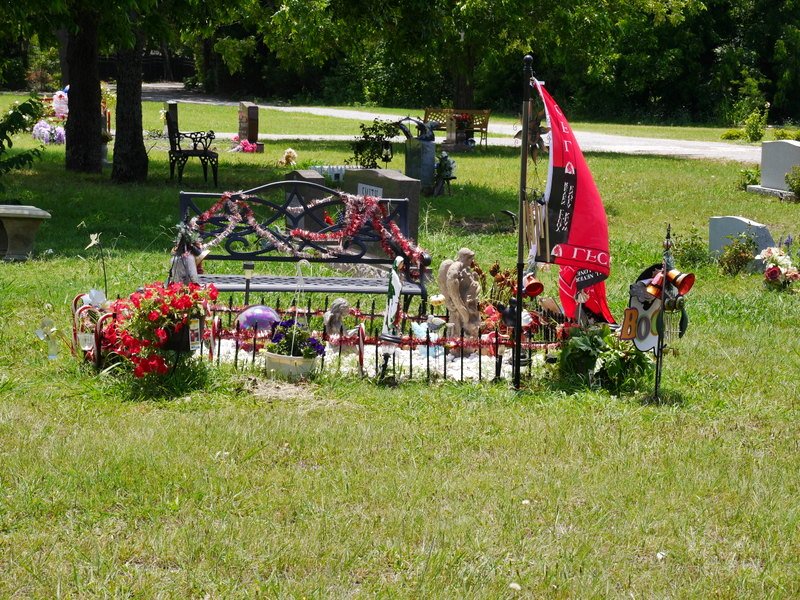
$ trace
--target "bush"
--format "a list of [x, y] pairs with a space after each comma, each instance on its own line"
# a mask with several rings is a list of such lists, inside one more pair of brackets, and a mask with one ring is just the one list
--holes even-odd
[[780, 128], [774, 130], [773, 134], [774, 140], [796, 140], [800, 139], [800, 131], [795, 131], [787, 129]]
[[708, 246], [704, 238], [701, 236], [696, 228], [692, 228], [687, 236], [675, 236], [674, 242], [672, 250], [677, 265], [691, 267], [697, 267], [710, 264], [712, 261]]
[[739, 179], [736, 188], [746, 192], [748, 185], [758, 185], [760, 182], [760, 167], [757, 167], [741, 169], [739, 172]]
[[610, 330], [607, 325], [582, 330], [573, 330], [571, 337], [563, 344], [559, 359], [559, 373], [566, 382], [603, 388], [613, 393], [637, 391], [648, 380], [653, 371], [653, 362], [648, 354], [637, 350], [633, 344], [622, 340]]
[[370, 169], [379, 168], [378, 161], [390, 162], [393, 156], [393, 152], [391, 139], [400, 133], [397, 123], [375, 119], [371, 125], [360, 124], [362, 136], [354, 140], [351, 144], [353, 152], [353, 158], [344, 161], [348, 164], [354, 164], [363, 168]]
[[738, 140], [743, 139], [745, 134], [744, 130], [740, 129], [730, 129], [721, 134], [721, 139], [726, 140]]
[[[12, 136], [19, 133], [30, 129], [34, 122], [41, 117], [43, 110], [42, 103], [36, 98], [32, 98], [21, 103], [15, 105], [4, 115], [0, 119], [0, 177], [12, 170], [32, 167], [35, 158], [41, 158], [41, 148], [36, 148], [17, 153], [9, 156], [7, 148], [13, 147]], [[0, 192], [5, 188], [0, 179]]]
[[788, 186], [790, 191], [795, 195], [795, 200], [800, 201], [800, 165], [795, 165], [785, 176], [785, 180]]
[[748, 267], [754, 259], [757, 248], [757, 246], [754, 236], [748, 232], [743, 232], [735, 236], [726, 236], [731, 240], [730, 244], [726, 245], [723, 249], [718, 262], [723, 273], [727, 275], [735, 275]]
[[756, 142], [763, 139], [766, 129], [769, 103], [765, 103], [764, 108], [755, 108], [744, 121], [744, 138], [749, 142]]

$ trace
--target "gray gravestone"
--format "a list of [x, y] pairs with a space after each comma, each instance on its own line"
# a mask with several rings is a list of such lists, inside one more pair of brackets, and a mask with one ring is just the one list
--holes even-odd
[[716, 254], [720, 253], [723, 247], [731, 243], [730, 237], [734, 237], [742, 233], [747, 233], [753, 236], [757, 245], [757, 253], [765, 248], [776, 246], [767, 226], [742, 217], [734, 216], [723, 216], [721, 217], [711, 217], [709, 221], [709, 249], [711, 253]]
[[250, 102], [240, 102], [238, 115], [239, 125], [239, 138], [242, 140], [246, 139], [252, 143], [258, 142], [258, 132], [259, 128], [258, 119], [258, 106]]
[[[420, 181], [409, 177], [398, 171], [390, 169], [346, 169], [339, 185], [341, 190], [351, 194], [368, 195], [386, 198], [408, 199], [407, 224], [407, 236], [417, 241], [418, 234], [419, 214]], [[323, 176], [316, 170], [299, 170], [291, 173], [287, 178], [292, 179], [302, 179], [318, 183], [324, 182]]]
[[405, 166], [405, 174], [410, 177], [420, 181], [422, 189], [429, 193], [433, 188], [435, 176], [436, 158], [435, 142], [415, 139], [408, 139], [406, 143]]
[[762, 144], [761, 174], [761, 186], [767, 188], [788, 191], [788, 186], [785, 181], [785, 177], [792, 167], [800, 164], [800, 142], [794, 141], [781, 140], [781, 141], [766, 142]]
[[419, 201], [421, 186], [420, 181], [393, 169], [356, 169], [347, 170], [341, 184], [341, 189], [352, 194], [359, 194], [363, 192], [369, 192], [365, 195], [373, 195], [386, 198], [408, 198], [408, 237], [417, 241], [419, 216]]
[[761, 167], [761, 184], [748, 186], [747, 191], [784, 197], [791, 193], [785, 179], [787, 173], [791, 170], [793, 166], [800, 165], [800, 142], [796, 141], [780, 140], [781, 141], [766, 142], [762, 143]]

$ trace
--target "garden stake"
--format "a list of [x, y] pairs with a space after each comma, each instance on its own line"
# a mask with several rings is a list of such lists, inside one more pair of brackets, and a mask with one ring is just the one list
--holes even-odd
[[252, 355], [251, 366], [255, 367], [255, 363], [257, 347], [257, 345], [258, 323], [256, 321], [253, 328], [253, 344]]
[[460, 379], [463, 383], [464, 377], [464, 329], [462, 326], [460, 333]]
[[532, 66], [533, 59], [532, 55], [526, 55], [523, 60], [524, 64], [523, 73], [523, 90], [520, 171], [520, 182], [518, 200], [518, 233], [517, 256], [517, 283], [514, 327], [513, 384], [516, 390], [520, 390], [522, 329], [523, 280], [525, 253], [525, 217], [527, 206], [526, 198], [527, 178], [527, 169], [529, 142], [531, 83], [533, 77]]
[[426, 371], [427, 371], [426, 375], [426, 379], [429, 384], [430, 381], [430, 348], [431, 344], [430, 335], [430, 331], [426, 330]]
[[235, 330], [235, 348], [234, 365], [234, 369], [237, 370], [238, 368], [239, 339], [240, 333], [240, 324], [237, 319]]

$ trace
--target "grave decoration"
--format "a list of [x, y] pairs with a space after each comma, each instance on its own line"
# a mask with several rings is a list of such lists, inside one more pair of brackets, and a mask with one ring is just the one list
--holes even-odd
[[[580, 322], [615, 323], [607, 302], [604, 281], [610, 274], [610, 260], [607, 219], [601, 198], [574, 134], [561, 109], [540, 81], [533, 76], [531, 55], [524, 57], [519, 200], [519, 219], [516, 281], [522, 281], [526, 271], [525, 263], [554, 263], [559, 265], [559, 292], [565, 317]], [[528, 158], [535, 158], [540, 145], [538, 137], [542, 133], [541, 118], [534, 110], [532, 97], [535, 93], [543, 104], [550, 135], [548, 179], [544, 194], [528, 193]], [[522, 335], [523, 286], [519, 285], [516, 293], [514, 387], [519, 390]]]
[[114, 361], [113, 357], [118, 357], [122, 363], [131, 367], [134, 377], [163, 376], [170, 372], [170, 361], [174, 371], [183, 355], [202, 348], [203, 321], [208, 312], [208, 303], [217, 299], [217, 290], [213, 286], [173, 283], [166, 286], [159, 281], [142, 287], [128, 297], [111, 302], [107, 309], [97, 318], [95, 347], [88, 353], [98, 366]]
[[462, 335], [468, 338], [476, 338], [481, 325], [481, 320], [479, 304], [481, 293], [481, 287], [478, 275], [472, 268], [474, 260], [474, 252], [468, 248], [461, 248], [455, 260], [445, 260], [441, 263], [438, 275], [439, 287], [445, 298], [445, 304], [449, 312], [451, 334], [457, 336]]
[[402, 257], [397, 257], [394, 262], [388, 274], [387, 302], [380, 337], [382, 352], [384, 358], [379, 381], [390, 383], [396, 383], [396, 377], [387, 378], [387, 369], [389, 361], [401, 343], [400, 326], [402, 315], [400, 308], [400, 300], [402, 284], [399, 274], [399, 270], [403, 263]]
[[305, 326], [292, 318], [280, 322], [276, 325], [265, 348], [261, 351], [265, 358], [265, 370], [292, 378], [305, 377], [312, 373], [318, 364], [318, 357], [324, 356], [325, 348], [322, 342]]
[[669, 225], [663, 245], [664, 249], [662, 263], [651, 266], [640, 275], [630, 289], [629, 306], [626, 310], [620, 332], [619, 339], [632, 341], [637, 349], [642, 352], [652, 351], [656, 357], [656, 372], [654, 397], [658, 399], [665, 350], [672, 349], [687, 330], [689, 321], [685, 306], [685, 296], [693, 287], [695, 280], [694, 274], [681, 272], [675, 265], [671, 250], [673, 245]]
[[792, 249], [794, 240], [790, 234], [785, 240], [781, 240], [778, 246], [765, 248], [755, 258], [764, 264], [764, 284], [768, 289], [780, 291], [791, 291], [800, 279], [800, 272], [792, 261]]

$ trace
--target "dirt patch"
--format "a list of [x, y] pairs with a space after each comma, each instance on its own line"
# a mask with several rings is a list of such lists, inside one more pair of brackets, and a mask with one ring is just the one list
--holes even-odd
[[306, 382], [299, 382], [295, 383], [286, 381], [251, 377], [246, 380], [244, 388], [259, 400], [270, 402], [281, 400], [285, 401], [302, 400], [307, 400], [314, 396], [318, 386], [312, 383]]

